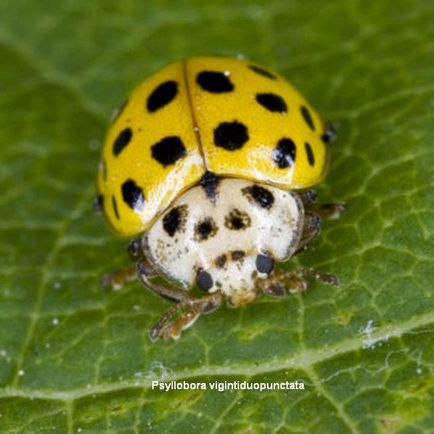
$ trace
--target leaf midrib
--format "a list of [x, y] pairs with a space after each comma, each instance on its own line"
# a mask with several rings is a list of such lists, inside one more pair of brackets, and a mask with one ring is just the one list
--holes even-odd
[[[245, 378], [250, 378], [259, 375], [281, 371], [287, 369], [294, 369], [304, 371], [308, 368], [339, 355], [359, 350], [363, 350], [367, 340], [372, 344], [405, 335], [415, 329], [425, 326], [434, 326], [434, 311], [429, 313], [413, 317], [398, 324], [392, 324], [377, 328], [369, 335], [361, 334], [344, 340], [335, 345], [331, 345], [324, 349], [305, 350], [287, 359], [279, 359], [257, 365], [245, 364], [238, 364], [230, 366], [212, 365], [205, 366], [195, 369], [187, 370], [158, 379], [166, 382], [205, 377], [238, 376]], [[11, 398], [58, 400], [68, 402], [88, 396], [92, 396], [134, 388], [149, 389], [154, 378], [145, 377], [141, 379], [127, 380], [108, 384], [61, 392], [51, 391], [34, 391], [30, 389], [17, 389], [10, 387], [5, 387], [0, 393], [0, 399]]]

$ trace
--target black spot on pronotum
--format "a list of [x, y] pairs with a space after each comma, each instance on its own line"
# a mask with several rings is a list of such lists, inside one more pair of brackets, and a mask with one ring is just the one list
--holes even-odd
[[308, 162], [310, 166], [314, 166], [315, 162], [315, 157], [312, 148], [310, 144], [306, 142], [305, 145], [305, 149]]
[[247, 127], [243, 124], [237, 121], [231, 122], [222, 122], [215, 128], [214, 133], [214, 141], [215, 145], [222, 148], [226, 150], [233, 151], [239, 149], [247, 142], [249, 138], [248, 131]]
[[231, 252], [231, 259], [234, 261], [238, 261], [242, 260], [245, 256], [245, 252], [241, 250], [235, 250]]
[[296, 147], [294, 143], [291, 139], [287, 138], [281, 138], [273, 151], [272, 157], [277, 166], [282, 169], [290, 167], [294, 164], [296, 157]]
[[112, 149], [115, 156], [119, 155], [124, 148], [128, 145], [131, 140], [133, 134], [131, 129], [129, 128], [124, 128], [119, 134], [115, 140], [113, 144], [113, 148]]
[[114, 196], [112, 196], [112, 205], [113, 211], [117, 219], [120, 219], [119, 213], [118, 211], [117, 202]]
[[301, 114], [305, 122], [309, 127], [311, 130], [315, 131], [315, 127], [311, 114], [309, 110], [306, 106], [301, 106], [300, 109]]
[[217, 226], [213, 219], [210, 217], [206, 217], [200, 221], [196, 224], [194, 230], [195, 236], [195, 240], [199, 241], [203, 241], [209, 238], [214, 236], [217, 232]]
[[227, 261], [227, 258], [225, 254], [223, 254], [219, 256], [215, 259], [215, 266], [218, 268], [223, 268]]
[[174, 208], [165, 215], [162, 221], [163, 227], [166, 233], [171, 237], [173, 237], [175, 233], [179, 231], [183, 228], [187, 214], [187, 205], [182, 205]]
[[322, 134], [321, 139], [322, 139], [324, 143], [329, 144], [333, 142], [336, 138], [336, 132], [334, 128], [330, 125], [324, 133]]
[[251, 226], [251, 219], [247, 213], [234, 208], [225, 218], [225, 225], [228, 229], [233, 230], [243, 230]]
[[210, 202], [215, 202], [217, 195], [217, 187], [219, 182], [219, 178], [213, 173], [207, 170], [200, 180], [199, 183], [204, 190], [206, 195], [212, 201]]
[[277, 77], [273, 74], [270, 72], [260, 67], [253, 65], [249, 65], [248, 67], [253, 71], [258, 74], [268, 78], [271, 79], [275, 80]]
[[152, 157], [157, 161], [164, 166], [172, 165], [177, 161], [186, 155], [186, 150], [184, 145], [180, 137], [176, 136], [169, 136], [164, 138], [152, 146], [151, 149]]
[[213, 93], [224, 93], [233, 91], [234, 86], [229, 77], [229, 76], [222, 72], [216, 71], [202, 71], [197, 75], [196, 80], [197, 84], [204, 90]]
[[160, 109], [171, 102], [175, 98], [177, 93], [178, 87], [177, 83], [174, 81], [167, 81], [162, 83], [154, 89], [147, 99], [146, 105], [148, 112], [152, 113]]
[[213, 280], [212, 277], [209, 272], [208, 272], [204, 270], [200, 270], [198, 273], [197, 278], [197, 283], [199, 287], [206, 291], [207, 291], [212, 288], [213, 284]]
[[258, 93], [256, 96], [256, 101], [262, 106], [266, 109], [272, 112], [285, 113], [287, 112], [287, 107], [286, 103], [283, 98], [276, 94], [272, 93]]
[[129, 179], [123, 183], [121, 187], [122, 195], [124, 202], [132, 209], [136, 211], [142, 210], [145, 204], [145, 199], [143, 191], [132, 179]]
[[256, 185], [251, 185], [253, 186], [246, 187], [241, 190], [244, 195], [246, 195], [249, 201], [253, 202], [260, 206], [261, 208], [270, 209], [274, 202], [274, 195], [267, 189], [263, 187]]
[[256, 267], [259, 272], [268, 274], [273, 270], [274, 264], [274, 260], [270, 257], [266, 255], [259, 254], [256, 258]]

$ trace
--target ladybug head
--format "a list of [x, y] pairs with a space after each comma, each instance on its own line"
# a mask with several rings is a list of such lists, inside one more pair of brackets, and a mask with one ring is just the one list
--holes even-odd
[[253, 254], [249, 255], [241, 250], [236, 250], [219, 255], [214, 261], [214, 267], [207, 269], [199, 269], [197, 272], [196, 283], [203, 291], [210, 292], [220, 291], [226, 295], [229, 303], [234, 306], [238, 306], [252, 302], [258, 295], [258, 289], [257, 280], [265, 278], [272, 272], [274, 265], [274, 261], [271, 256], [262, 254]]

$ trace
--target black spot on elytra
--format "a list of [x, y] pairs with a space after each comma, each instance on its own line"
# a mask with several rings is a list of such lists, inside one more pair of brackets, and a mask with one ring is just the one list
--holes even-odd
[[238, 261], [242, 260], [245, 256], [245, 252], [241, 250], [235, 250], [231, 252], [231, 259], [234, 261]]
[[324, 143], [329, 144], [333, 142], [335, 140], [336, 136], [336, 132], [334, 128], [330, 125], [324, 133], [322, 134], [321, 139], [322, 139]]
[[250, 65], [247, 67], [253, 71], [258, 74], [268, 78], [271, 79], [275, 80], [277, 78], [275, 75], [268, 71], [260, 67], [254, 65]]
[[216, 71], [202, 71], [197, 75], [196, 80], [197, 84], [204, 90], [213, 93], [224, 93], [233, 91], [234, 86], [230, 79], [227, 75], [222, 72]]
[[123, 183], [121, 187], [122, 195], [124, 202], [132, 209], [136, 211], [142, 210], [145, 204], [145, 197], [143, 191], [132, 179], [129, 179]]
[[273, 270], [274, 266], [274, 260], [270, 257], [266, 255], [259, 254], [256, 259], [256, 267], [259, 272], [268, 274]]
[[282, 169], [292, 166], [294, 164], [296, 157], [296, 147], [294, 143], [291, 139], [287, 138], [281, 138], [273, 151], [272, 157], [277, 166]]
[[185, 224], [186, 219], [188, 211], [187, 205], [182, 205], [174, 208], [165, 215], [162, 222], [165, 231], [171, 238], [178, 232], [182, 230]]
[[231, 122], [223, 122], [218, 125], [214, 130], [214, 141], [215, 145], [222, 148], [226, 150], [232, 151], [240, 149], [249, 139], [248, 131], [247, 127], [243, 124], [237, 121]]
[[171, 165], [186, 155], [186, 150], [184, 145], [180, 137], [176, 136], [169, 136], [164, 138], [152, 146], [151, 149], [152, 157], [162, 165], [164, 166]]
[[220, 269], [223, 268], [227, 261], [227, 258], [225, 254], [223, 254], [219, 256], [215, 259], [215, 266]]
[[194, 239], [197, 241], [203, 241], [216, 235], [218, 229], [216, 224], [211, 217], [206, 217], [197, 223], [194, 228], [194, 234], [195, 232]]
[[199, 182], [199, 185], [204, 189], [205, 193], [209, 199], [213, 202], [215, 202], [217, 195], [217, 187], [219, 182], [219, 178], [213, 173], [209, 171], [206, 171]]
[[263, 187], [256, 185], [251, 185], [253, 186], [246, 187], [241, 190], [243, 194], [247, 196], [248, 200], [257, 204], [262, 208], [269, 209], [271, 208], [274, 202], [274, 195], [267, 189]]
[[112, 150], [114, 155], [116, 156], [120, 154], [123, 149], [128, 145], [131, 140], [133, 134], [131, 129], [130, 128], [126, 128], [122, 130], [114, 141]]
[[117, 219], [120, 219], [119, 213], [118, 211], [117, 202], [114, 196], [112, 196], [112, 205], [113, 211]]
[[306, 142], [305, 145], [305, 149], [308, 162], [310, 166], [314, 166], [315, 161], [315, 157], [311, 146], [310, 144]]
[[256, 95], [256, 101], [262, 106], [268, 110], [272, 112], [287, 113], [287, 107], [286, 103], [283, 98], [276, 94], [272, 93], [260, 93]]
[[152, 113], [158, 110], [168, 104], [176, 97], [178, 86], [175, 81], [167, 81], [162, 83], [154, 89], [147, 99], [146, 105], [148, 112]]
[[305, 122], [309, 127], [312, 131], [315, 131], [315, 126], [313, 120], [313, 119], [309, 110], [306, 106], [301, 106], [300, 109], [301, 114]]
[[213, 280], [211, 274], [204, 270], [200, 270], [198, 273], [197, 278], [197, 283], [199, 287], [206, 291], [207, 291], [212, 288], [213, 284]]
[[225, 218], [225, 225], [228, 229], [233, 230], [243, 230], [251, 226], [251, 219], [247, 213], [234, 208]]

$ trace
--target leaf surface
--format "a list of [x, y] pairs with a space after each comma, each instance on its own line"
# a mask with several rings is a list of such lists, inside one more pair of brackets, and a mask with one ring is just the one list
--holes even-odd
[[[33, 0], [2, 0], [0, 7], [0, 138], [0, 187], [0, 433], [192, 432], [367, 433], [424, 433], [434, 426], [433, 262], [434, 28], [433, 2], [418, 0], [336, 1], [179, 1], [62, 1], [46, 3]], [[338, 140], [333, 144], [331, 173], [319, 189], [321, 201], [345, 200], [349, 211], [338, 221], [325, 222], [321, 237], [286, 267], [310, 266], [339, 275], [342, 283], [338, 289], [313, 282], [308, 292], [278, 301], [262, 298], [257, 303], [235, 310], [224, 308], [202, 319], [177, 342], [150, 344], [146, 332], [169, 305], [134, 283], [117, 292], [101, 290], [98, 283], [102, 274], [128, 263], [124, 240], [115, 239], [91, 208], [100, 145], [113, 110], [141, 79], [172, 60], [193, 55], [241, 55], [279, 71], [289, 78], [338, 129]], [[216, 381], [282, 382], [303, 380], [306, 390], [215, 391], [208, 386]], [[152, 387], [152, 380], [207, 382], [207, 390], [177, 390], [166, 392]]]

